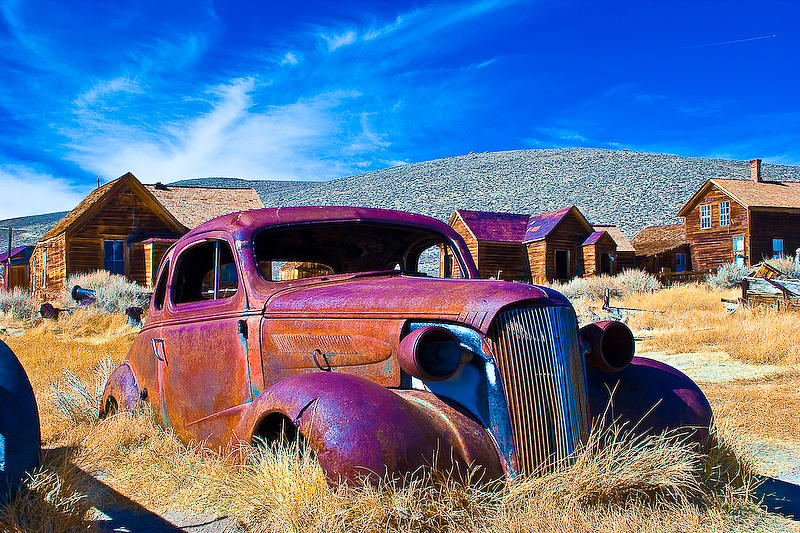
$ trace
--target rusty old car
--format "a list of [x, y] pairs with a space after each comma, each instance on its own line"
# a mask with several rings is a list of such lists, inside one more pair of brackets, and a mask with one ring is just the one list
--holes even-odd
[[[703, 393], [683, 373], [655, 361], [633, 356], [634, 340], [629, 328], [618, 322], [601, 322], [578, 329], [576, 315], [568, 300], [555, 290], [530, 284], [480, 279], [466, 244], [451, 227], [433, 218], [399, 211], [349, 207], [294, 207], [255, 210], [231, 214], [204, 223], [177, 241], [163, 256], [146, 320], [125, 361], [112, 373], [103, 395], [101, 416], [118, 409], [130, 410], [147, 401], [160, 422], [173, 428], [178, 437], [220, 447], [242, 441], [303, 438], [331, 481], [409, 472], [435, 461], [479, 465], [486, 476], [499, 477], [531, 472], [570, 458], [605, 409], [611, 388], [618, 386], [614, 416], [647, 417], [638, 427], [654, 431], [686, 426], [695, 428], [694, 438], [701, 438], [712, 414]], [[439, 251], [444, 250], [458, 262], [441, 275], [437, 268]]]

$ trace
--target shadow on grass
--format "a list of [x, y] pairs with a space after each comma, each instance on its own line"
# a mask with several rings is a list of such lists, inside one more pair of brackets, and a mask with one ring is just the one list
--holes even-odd
[[800, 486], [779, 479], [766, 477], [760, 479], [761, 483], [756, 490], [757, 494], [762, 497], [762, 503], [770, 512], [782, 515], [796, 521], [800, 521]]

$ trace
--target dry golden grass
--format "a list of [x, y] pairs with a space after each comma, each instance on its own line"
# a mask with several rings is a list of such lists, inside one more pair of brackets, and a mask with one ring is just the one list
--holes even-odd
[[731, 315], [721, 302], [721, 298], [734, 299], [740, 295], [740, 291], [715, 291], [698, 284], [676, 285], [654, 293], [632, 295], [611, 305], [656, 311], [660, 313], [637, 313], [630, 318], [629, 325], [645, 337], [643, 349], [665, 350], [673, 353], [714, 350], [727, 352], [730, 356], [746, 362], [791, 365], [800, 363], [800, 313], [762, 308], [740, 308]]
[[[766, 516], [752, 503], [750, 464], [734, 454], [735, 433], [719, 433], [719, 444], [710, 455], [699, 454], [691, 445], [669, 437], [631, 438], [615, 427], [596, 432], [573, 464], [541, 477], [529, 477], [488, 485], [471, 482], [470, 472], [454, 474], [429, 470], [403, 480], [387, 480], [378, 486], [329, 487], [311, 452], [301, 447], [273, 450], [249, 448], [235, 461], [195, 445], [182, 444], [168, 431], [156, 425], [148, 413], [122, 414], [100, 421], [90, 415], [96, 411], [96, 375], [104, 372], [103, 360], [121, 361], [136, 331], [125, 326], [124, 318], [86, 312], [52, 323], [40, 324], [21, 336], [5, 338], [30, 374], [40, 407], [46, 452], [42, 468], [5, 508], [0, 509], [0, 529], [12, 531], [90, 531], [96, 526], [92, 505], [100, 505], [87, 480], [87, 473], [148, 509], [195, 515], [228, 515], [248, 531], [407, 531], [570, 531], [692, 531], [753, 530], [762, 526]], [[64, 369], [75, 376], [65, 380]]]
[[754, 379], [704, 384], [703, 390], [713, 407], [717, 418], [725, 420], [733, 430], [753, 437], [778, 439], [800, 443], [800, 418], [797, 414], [800, 410], [800, 369]]

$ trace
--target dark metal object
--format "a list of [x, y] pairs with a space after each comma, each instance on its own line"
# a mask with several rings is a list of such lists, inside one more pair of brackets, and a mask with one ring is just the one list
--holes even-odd
[[85, 289], [76, 284], [71, 291], [71, 295], [72, 299], [82, 305], [88, 305], [96, 301], [96, 295], [95, 290]]
[[[223, 216], [200, 226], [179, 240], [164, 256], [154, 301], [164, 302], [153, 306], [125, 361], [112, 376], [103, 395], [103, 415], [114, 408], [134, 409], [145, 395], [157, 418], [184, 440], [199, 440], [211, 447], [298, 432], [310, 444], [331, 481], [408, 472], [437, 458], [445, 464], [481, 464], [489, 477], [532, 472], [552, 462], [566, 461], [590, 431], [586, 376], [574, 311], [564, 296], [548, 288], [481, 279], [464, 242], [447, 224], [424, 216], [378, 209], [328, 207], [266, 209]], [[433, 279], [414, 272], [422, 250], [442, 244], [451, 248], [464, 280]], [[271, 281], [272, 260], [312, 262], [330, 266], [333, 273], [301, 279]], [[197, 260], [182, 266], [188, 254]]]
[[40, 441], [40, 430], [38, 410], [33, 391], [25, 371], [12, 351], [4, 342], [0, 340], [0, 503], [11, 493], [6, 489], [16, 487], [24, 478], [27, 472], [31, 472], [38, 465], [41, 448]]
[[129, 324], [134, 327], [138, 327], [142, 325], [141, 317], [144, 310], [140, 307], [136, 306], [132, 306], [125, 309], [125, 313], [128, 318]]
[[40, 314], [44, 319], [48, 319], [57, 320], [59, 315], [62, 310], [53, 306], [51, 303], [47, 302], [40, 306]]
[[585, 343], [586, 365], [595, 367], [605, 372], [619, 372], [629, 365], [635, 353], [635, 342], [632, 332], [625, 324], [615, 321], [603, 321], [591, 324], [580, 329], [579, 333], [581, 340]]
[[[706, 443], [712, 416], [711, 407], [702, 392], [692, 380], [678, 370], [663, 363], [643, 357], [633, 357], [631, 364], [621, 371], [610, 373], [591, 367], [587, 368], [589, 407], [591, 419], [597, 419], [605, 415], [608, 423], [615, 419], [629, 422], [627, 428], [636, 427], [637, 431], [657, 434], [663, 431], [685, 428], [690, 437], [701, 443]], [[610, 409], [606, 409], [613, 390], [613, 401]]]

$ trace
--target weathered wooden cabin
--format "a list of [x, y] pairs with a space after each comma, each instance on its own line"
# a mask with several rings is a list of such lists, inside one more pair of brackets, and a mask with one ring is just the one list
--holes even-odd
[[[613, 235], [618, 233], [626, 249], [626, 266], [632, 266], [633, 248], [629, 242], [616, 227], [608, 225], [592, 226], [574, 205], [547, 213], [531, 215], [464, 210], [456, 210], [451, 217], [449, 223], [465, 240], [476, 263], [481, 277], [509, 280], [538, 282], [569, 279], [576, 276], [590, 277], [602, 273], [613, 274], [621, 270], [618, 258], [618, 244]], [[446, 276], [449, 267], [457, 276], [457, 269], [448, 253], [442, 249], [440, 253], [440, 275]]]
[[[34, 248], [33, 246], [19, 246], [10, 250], [0, 254], [0, 287], [8, 290], [12, 290], [16, 288], [22, 288], [27, 289], [29, 274], [29, 261]], [[8, 260], [10, 254], [10, 263]]]
[[30, 263], [29, 291], [38, 300], [55, 300], [64, 289], [67, 278], [72, 274], [103, 269], [115, 274], [121, 274], [145, 287], [152, 287], [157, 268], [165, 251], [175, 240], [195, 226], [214, 217], [236, 211], [264, 207], [254, 189], [208, 188], [183, 187], [159, 184], [144, 185], [130, 172], [96, 189], [45, 234], [36, 245]]
[[674, 272], [678, 273], [690, 271], [692, 267], [689, 245], [686, 239], [684, 224], [650, 226], [641, 230], [631, 241], [636, 251], [636, 260], [638, 268], [651, 273]]
[[686, 236], [691, 252], [691, 261], [695, 271], [714, 271], [722, 265], [733, 261], [745, 265], [752, 265], [768, 258], [794, 255], [800, 244], [800, 182], [765, 181], [761, 177], [761, 159], [750, 160], [751, 179], [711, 179], [705, 182], [681, 209], [677, 215], [684, 217]]

